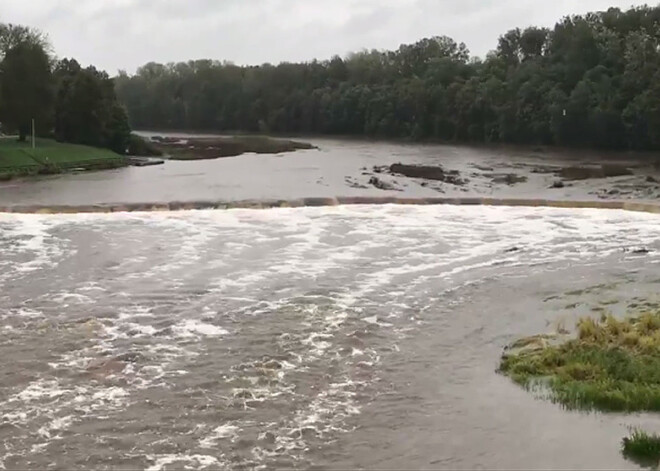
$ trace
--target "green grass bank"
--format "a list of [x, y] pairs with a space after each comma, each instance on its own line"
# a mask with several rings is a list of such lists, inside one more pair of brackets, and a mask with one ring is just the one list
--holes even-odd
[[14, 137], [2, 137], [0, 141], [0, 179], [6, 180], [16, 176], [20, 176], [40, 174], [53, 174], [75, 169], [92, 170], [97, 170], [122, 167], [128, 164], [126, 158], [107, 149], [98, 148], [75, 144], [63, 143], [48, 139], [37, 139], [35, 148], [33, 150], [31, 142], [20, 142]]

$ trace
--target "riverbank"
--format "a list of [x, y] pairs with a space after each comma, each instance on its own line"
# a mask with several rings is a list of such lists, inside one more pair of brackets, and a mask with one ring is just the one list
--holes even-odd
[[36, 139], [36, 148], [32, 148], [31, 142], [20, 142], [14, 137], [0, 138], [0, 180], [8, 180], [15, 177], [42, 174], [55, 174], [76, 169], [87, 170], [98, 170], [125, 167], [129, 162], [124, 157], [109, 150], [76, 144], [64, 143], [49, 139]]

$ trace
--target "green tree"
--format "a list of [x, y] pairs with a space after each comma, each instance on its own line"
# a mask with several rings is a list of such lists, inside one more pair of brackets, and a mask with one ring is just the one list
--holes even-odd
[[10, 50], [24, 43], [40, 46], [46, 53], [50, 54], [52, 48], [47, 36], [39, 30], [25, 26], [10, 24], [0, 23], [0, 60], [2, 60]]
[[127, 110], [130, 121], [135, 127], [192, 130], [331, 133], [473, 142], [545, 143], [566, 146], [590, 146], [606, 148], [660, 149], [659, 117], [660, 7], [643, 6], [624, 11], [616, 9], [561, 18], [552, 29], [532, 27], [511, 29], [500, 37], [495, 49], [482, 60], [469, 58], [468, 49], [450, 38], [434, 36], [389, 51], [365, 50], [330, 60], [242, 67], [215, 61], [193, 61], [176, 64], [147, 64], [132, 75], [123, 73], [115, 80], [117, 93]]
[[8, 50], [0, 66], [0, 94], [2, 98], [2, 106], [0, 110], [0, 118], [5, 126], [18, 132], [20, 141], [24, 141], [31, 128], [31, 120], [35, 119], [40, 133], [49, 131], [51, 123], [53, 90], [52, 76], [49, 57], [41, 45], [27, 42], [22, 42]]
[[55, 135], [58, 140], [108, 148], [119, 153], [125, 153], [129, 141], [130, 129], [125, 111], [117, 101], [113, 82], [105, 72], [101, 72], [93, 67], [83, 68], [74, 60], [65, 59], [59, 62], [55, 70], [57, 85], [57, 93], [55, 107]]

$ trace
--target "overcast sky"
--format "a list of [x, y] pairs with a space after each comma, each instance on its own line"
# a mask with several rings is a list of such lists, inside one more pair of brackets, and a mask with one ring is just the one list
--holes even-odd
[[629, 0], [311, 0], [0, 0], [0, 21], [35, 26], [47, 32], [59, 57], [73, 57], [83, 64], [93, 64], [113, 74], [120, 68], [131, 72], [148, 61], [167, 62], [203, 58], [233, 61], [238, 64], [323, 59], [366, 48], [389, 49], [433, 35], [446, 35], [466, 43], [473, 55], [482, 56], [495, 47], [499, 35], [514, 27], [534, 25], [551, 26], [563, 15], [606, 9], [611, 6], [625, 8], [646, 3]]

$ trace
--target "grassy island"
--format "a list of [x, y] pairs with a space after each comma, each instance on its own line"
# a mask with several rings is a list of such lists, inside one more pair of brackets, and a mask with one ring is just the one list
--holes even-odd
[[269, 154], [277, 154], [305, 150], [316, 149], [316, 147], [308, 143], [282, 139], [276, 139], [263, 136], [245, 136], [202, 138], [193, 138], [180, 140], [175, 138], [161, 138], [157, 136], [153, 139], [162, 152], [168, 154], [172, 160], [204, 160], [238, 156], [246, 153]]
[[[584, 318], [577, 323], [577, 335], [573, 337], [562, 335], [540, 335], [518, 340], [506, 349], [501, 361], [499, 370], [527, 389], [550, 399], [568, 409], [609, 412], [660, 412], [660, 311], [619, 320], [611, 315], [603, 315], [600, 319]], [[631, 435], [623, 440], [622, 451], [627, 458], [647, 462], [660, 463], [660, 436], [636, 430]]]

